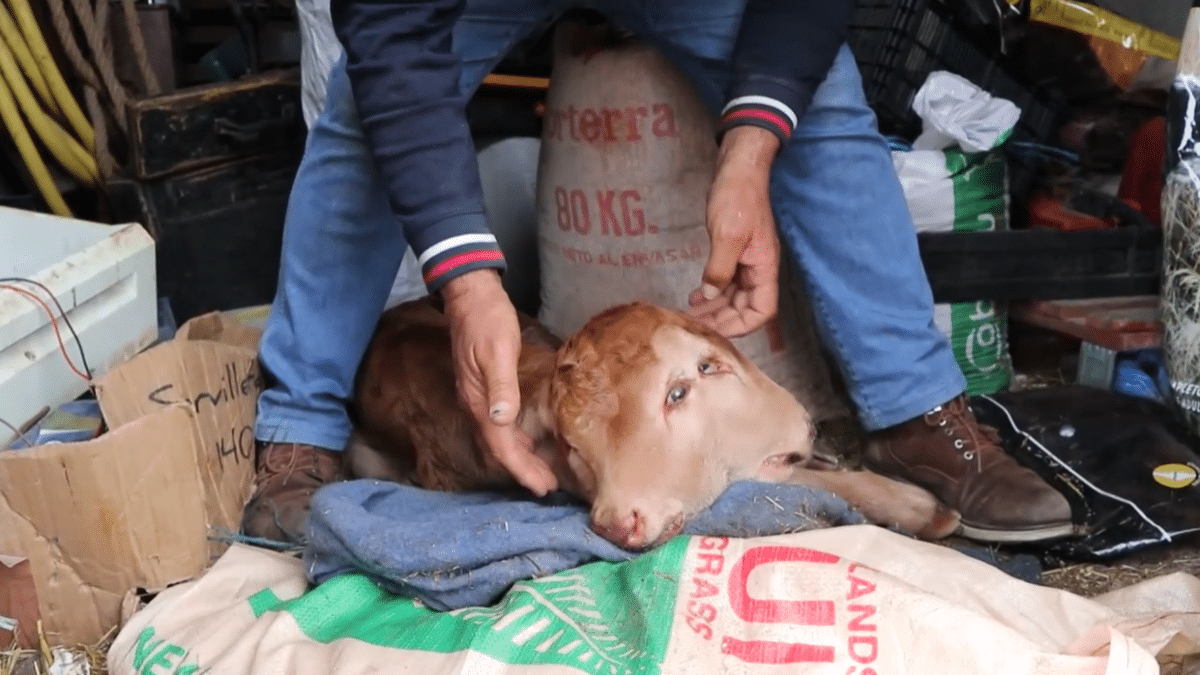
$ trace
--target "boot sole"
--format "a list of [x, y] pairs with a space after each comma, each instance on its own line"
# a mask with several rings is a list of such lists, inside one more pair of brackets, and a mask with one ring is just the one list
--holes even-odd
[[977, 527], [962, 522], [956, 534], [966, 538], [982, 542], [993, 543], [1029, 543], [1068, 538], [1078, 534], [1079, 528], [1071, 523], [1058, 524], [1029, 529], [1019, 530], [1006, 529], [1002, 530]]

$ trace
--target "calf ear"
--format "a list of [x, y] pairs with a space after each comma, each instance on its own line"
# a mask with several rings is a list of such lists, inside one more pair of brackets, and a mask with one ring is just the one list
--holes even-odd
[[575, 447], [562, 442], [559, 447], [563, 460], [575, 482], [575, 491], [582, 496], [589, 500], [596, 498], [597, 478], [592, 465], [585, 459], [586, 455]]
[[598, 432], [593, 428], [605, 426], [617, 413], [617, 398], [608, 369], [610, 364], [598, 352], [589, 340], [571, 339], [557, 352], [555, 369], [550, 383], [549, 402], [555, 425], [560, 436], [577, 446], [576, 435], [589, 436]]

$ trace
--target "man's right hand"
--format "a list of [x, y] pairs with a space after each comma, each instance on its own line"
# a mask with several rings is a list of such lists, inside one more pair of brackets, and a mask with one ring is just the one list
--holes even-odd
[[702, 286], [689, 295], [690, 314], [726, 337], [739, 337], [759, 329], [777, 314], [779, 293], [778, 282], [780, 247], [769, 196], [770, 170], [780, 143], [771, 132], [752, 126], [740, 126], [729, 130], [722, 140], [713, 182], [708, 195], [706, 224], [710, 234], [711, 250], [702, 277]]
[[450, 281], [440, 290], [449, 324], [459, 396], [474, 418], [491, 453], [520, 484], [540, 497], [557, 488], [557, 480], [547, 463], [532, 452], [532, 440], [515, 424], [521, 407], [517, 365], [521, 347], [521, 334], [515, 310], [494, 269], [471, 271]]

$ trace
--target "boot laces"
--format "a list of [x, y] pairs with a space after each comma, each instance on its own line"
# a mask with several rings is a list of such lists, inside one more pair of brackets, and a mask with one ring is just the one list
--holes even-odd
[[[304, 473], [315, 479], [321, 480], [322, 476], [321, 458], [315, 449], [310, 449], [306, 452], [305, 447], [298, 444], [288, 444], [269, 449], [263, 465], [268, 478], [281, 477], [284, 483], [290, 482], [292, 476], [298, 473]], [[279, 460], [280, 453], [286, 456], [286, 463], [281, 466]]]
[[982, 471], [983, 452], [994, 449], [999, 450], [999, 437], [995, 430], [978, 423], [970, 412], [965, 400], [959, 398], [945, 405], [936, 407], [925, 414], [925, 422], [932, 427], [939, 428], [948, 436], [952, 438], [954, 447], [959, 450], [964, 460], [975, 461], [977, 470]]

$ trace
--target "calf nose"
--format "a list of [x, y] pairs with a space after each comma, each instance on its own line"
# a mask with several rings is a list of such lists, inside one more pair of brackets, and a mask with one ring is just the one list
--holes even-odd
[[[592, 530], [612, 543], [630, 550], [644, 550], [664, 543], [681, 532], [686, 522], [682, 505], [671, 503], [664, 507], [632, 507], [627, 510], [619, 509], [599, 509], [593, 512], [590, 524]], [[664, 518], [657, 518], [660, 513], [667, 516]]]
[[629, 549], [635, 550], [643, 548], [648, 544], [646, 536], [646, 517], [636, 509], [623, 513], [609, 511], [594, 513], [591, 519], [590, 526], [592, 530], [607, 540], [619, 546]]

